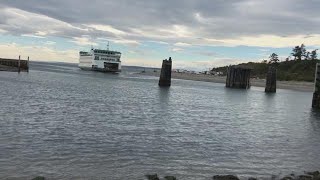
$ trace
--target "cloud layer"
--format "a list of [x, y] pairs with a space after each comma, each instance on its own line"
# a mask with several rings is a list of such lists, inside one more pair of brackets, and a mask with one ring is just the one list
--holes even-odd
[[[0, 29], [14, 34], [34, 34], [41, 33], [44, 35], [52, 35], [62, 37], [79, 38], [85, 35], [89, 35], [93, 38], [104, 37], [118, 39], [125, 39], [131, 41], [152, 40], [156, 40], [174, 43], [181, 43], [219, 45], [242, 45], [241, 39], [248, 37], [269, 36], [281, 37], [284, 38], [294, 36], [294, 37], [303, 36], [299, 39], [313, 39], [318, 37], [311, 36], [318, 34], [320, 26], [319, 12], [320, 4], [315, 1], [287, 0], [278, 1], [276, 0], [261, 1], [247, 0], [230, 0], [226, 1], [218, 0], [164, 0], [160, 1], [152, 0], [142, 0], [134, 2], [127, 0], [110, 1], [100, 0], [94, 0], [90, 2], [83, 0], [65, 0], [61, 1], [51, 0], [30, 0], [26, 1], [14, 0], [3, 0], [0, 3], [1, 12]], [[232, 42], [228, 39], [239, 39]], [[257, 43], [257, 45], [263, 45], [263, 43]], [[306, 35], [312, 35], [307, 38]], [[267, 42], [266, 46], [270, 46]]]
[[127, 0], [93, 0], [89, 2], [85, 0], [30, 0], [26, 1], [16, 0], [1, 0], [0, 5], [0, 33], [18, 36], [25, 36], [38, 38], [45, 37], [54, 37], [65, 38], [74, 43], [81, 46], [93, 45], [101, 39], [107, 39], [115, 43], [131, 46], [138, 46], [146, 42], [155, 42], [168, 45], [171, 52], [180, 52], [189, 47], [200, 46], [225, 46], [229, 47], [238, 46], [283, 47], [291, 47], [298, 44], [305, 43], [310, 46], [320, 46], [320, 18], [319, 3], [315, 0], [306, 1], [296, 0], [263, 0], [259, 1], [253, 0], [160, 0], [141, 0], [137, 1]]

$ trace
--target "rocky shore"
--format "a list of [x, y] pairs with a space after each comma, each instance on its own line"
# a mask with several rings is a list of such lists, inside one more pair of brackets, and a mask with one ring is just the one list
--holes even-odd
[[[216, 180], [261, 180], [259, 179], [264, 180], [320, 180], [320, 175], [319, 171], [314, 171], [310, 172], [304, 172], [304, 174], [300, 175], [291, 174], [286, 176], [281, 177], [277, 176], [274, 175], [269, 178], [259, 178], [253, 177], [245, 178], [241, 178], [234, 175], [216, 175], [207, 179]], [[148, 180], [177, 180], [179, 179], [174, 176], [164, 176], [163, 178], [159, 176], [157, 175], [159, 174], [150, 174], [145, 176], [145, 178]], [[39, 176], [32, 179], [33, 180], [49, 180], [51, 179], [46, 179], [45, 177]]]
[[[172, 72], [172, 78], [175, 79], [191, 80], [196, 81], [212, 82], [217, 83], [225, 83], [226, 81], [226, 77], [224, 76], [216, 76], [201, 74], [196, 74], [182, 73]], [[314, 83], [312, 82], [289, 81], [277, 81], [277, 88], [280, 89], [287, 89], [301, 91], [313, 92], [314, 90]], [[266, 81], [265, 79], [251, 79], [251, 82], [252, 86], [261, 87], [265, 87]], [[151, 72], [145, 71], [147, 72], [142, 72], [137, 74], [148, 76], [160, 77], [160, 73], [159, 71], [155, 72]]]
[[[300, 175], [291, 174], [283, 177], [272, 176], [269, 178], [265, 178], [263, 179], [274, 180], [320, 180], [320, 175], [319, 171], [316, 171], [312, 172], [305, 172], [304, 174]], [[234, 175], [216, 175], [211, 178], [213, 180], [254, 180], [259, 180], [259, 178], [252, 177], [246, 178], [240, 178]], [[146, 175], [146, 178], [149, 180], [177, 180], [179, 179], [173, 176], [165, 176], [164, 178], [160, 178], [157, 174], [152, 174], [154, 175]]]

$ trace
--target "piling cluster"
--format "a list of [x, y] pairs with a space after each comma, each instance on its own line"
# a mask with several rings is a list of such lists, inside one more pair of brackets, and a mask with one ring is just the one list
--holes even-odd
[[167, 59], [163, 60], [161, 71], [159, 82], [159, 86], [162, 87], [167, 87], [171, 86], [171, 78], [172, 64], [172, 60], [170, 56], [168, 60]]
[[270, 66], [267, 73], [266, 79], [266, 83], [265, 92], [270, 93], [274, 93], [276, 92], [277, 84], [277, 69], [274, 67]]
[[246, 89], [250, 88], [251, 84], [250, 81], [251, 71], [252, 69], [246, 67], [238, 66], [230, 66], [227, 71], [226, 86], [228, 88], [235, 88]]

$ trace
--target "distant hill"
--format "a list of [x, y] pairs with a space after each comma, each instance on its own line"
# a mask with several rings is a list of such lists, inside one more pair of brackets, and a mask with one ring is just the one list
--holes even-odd
[[[277, 67], [277, 79], [281, 81], [307, 81], [311, 82], [314, 81], [315, 72], [316, 64], [320, 60], [303, 60], [301, 61], [286, 61], [280, 62], [276, 64], [272, 64], [272, 65]], [[265, 79], [268, 68], [271, 65], [267, 63], [263, 63], [249, 62], [250, 63], [246, 63], [238, 64], [249, 67], [253, 69], [252, 73], [252, 77], [257, 77], [261, 79]], [[223, 67], [214, 68], [211, 70], [215, 71], [219, 71], [225, 73], [226, 75], [228, 65]]]

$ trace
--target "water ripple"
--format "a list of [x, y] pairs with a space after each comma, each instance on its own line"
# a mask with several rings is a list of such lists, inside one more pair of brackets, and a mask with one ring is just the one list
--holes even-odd
[[174, 80], [172, 87], [168, 89], [158, 88], [156, 78], [140, 78], [129, 73], [117, 75], [80, 71], [75, 66], [61, 67], [56, 65], [34, 64], [35, 69], [28, 74], [18, 75], [14, 73], [1, 72], [0, 77], [0, 145], [0, 178], [29, 178], [40, 174], [55, 179], [124, 179], [128, 178], [141, 179], [146, 173], [158, 173], [164, 175], [175, 175], [182, 179], [207, 179], [216, 174], [237, 174], [244, 177], [251, 176], [264, 176], [295, 171], [320, 169], [320, 158], [317, 153], [320, 148], [320, 112], [310, 109], [312, 93], [280, 90], [274, 95], [265, 95], [262, 88], [253, 88], [249, 91], [226, 89], [220, 84], [179, 80]]

